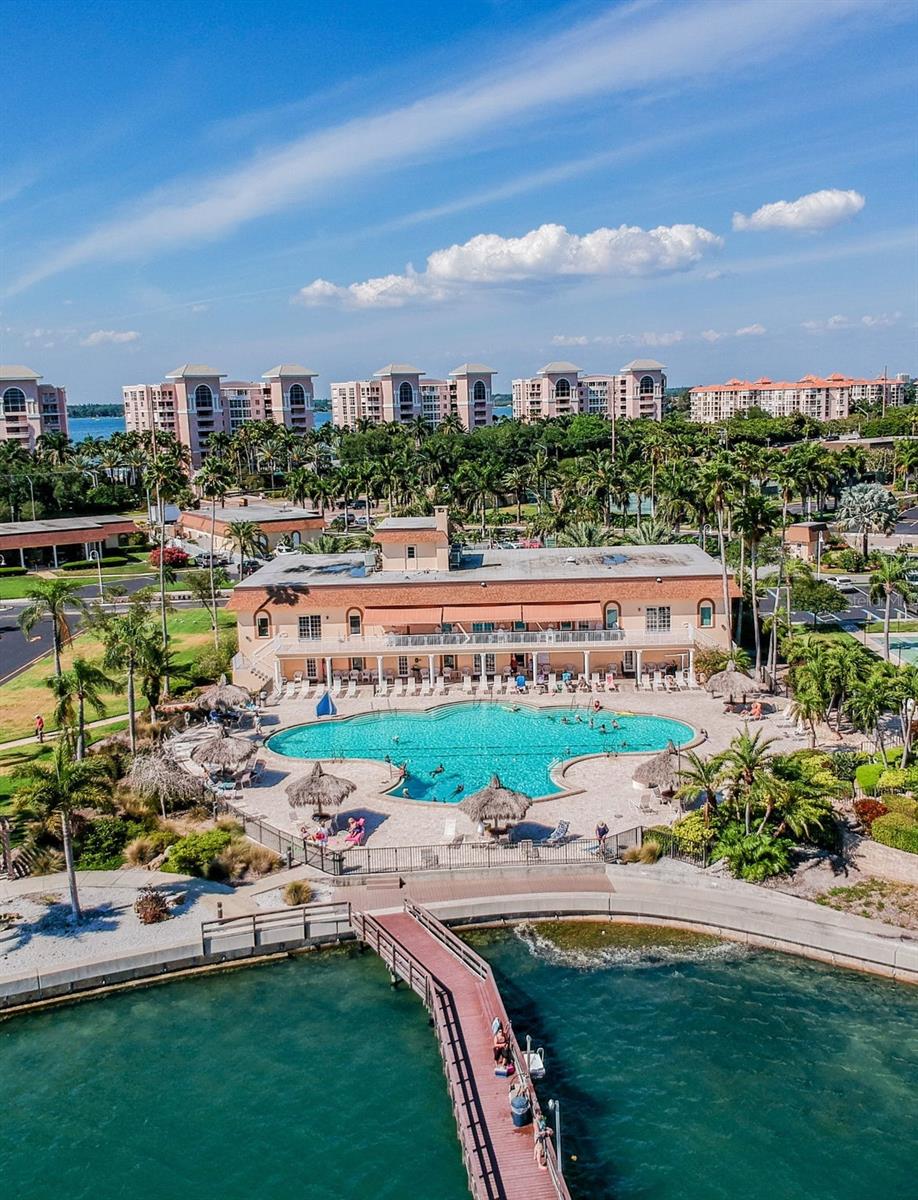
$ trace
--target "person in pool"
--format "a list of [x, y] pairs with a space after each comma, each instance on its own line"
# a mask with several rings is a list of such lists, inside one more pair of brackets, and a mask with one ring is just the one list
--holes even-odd
[[464, 784], [459, 783], [454, 790], [453, 795], [458, 795], [464, 792]]
[[431, 773], [432, 776], [437, 776], [445, 772], [445, 766], [441, 763], [434, 768]]

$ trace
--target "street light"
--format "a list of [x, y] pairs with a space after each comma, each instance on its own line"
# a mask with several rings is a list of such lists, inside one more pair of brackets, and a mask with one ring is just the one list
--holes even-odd
[[821, 569], [821, 554], [824, 543], [824, 538], [822, 533], [820, 532], [817, 538], [816, 548], [817, 560], [817, 570], [816, 568], [817, 579], [820, 575]]
[[104, 603], [104, 597], [102, 571], [101, 554], [96, 550], [91, 550], [88, 554], [89, 559], [96, 562], [98, 571], [98, 580], [100, 605]]
[[563, 1176], [561, 1146], [560, 1101], [551, 1098], [548, 1102], [549, 1110], [554, 1112], [555, 1118], [555, 1148], [558, 1171], [559, 1176]]

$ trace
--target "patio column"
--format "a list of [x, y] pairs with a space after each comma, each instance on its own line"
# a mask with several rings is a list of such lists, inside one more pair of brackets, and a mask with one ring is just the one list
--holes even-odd
[[56, 544], [52, 544], [52, 553], [53, 565], [56, 570], [59, 564], [58, 561], [58, 557], [57, 548]]
[[642, 671], [642, 651], [638, 649], [635, 653], [635, 685], [636, 689], [640, 687]]
[[279, 691], [282, 684], [282, 675], [280, 658], [276, 656], [274, 663], [274, 680], [276, 689]]
[[534, 650], [532, 653], [532, 677], [534, 683], [537, 680], [538, 674], [538, 652]]
[[428, 654], [428, 661], [429, 681], [431, 686], [433, 686], [435, 682], [435, 656], [432, 654]]
[[325, 680], [327, 685], [331, 685], [332, 681], [332, 659], [329, 657], [325, 657]]
[[584, 650], [583, 655], [584, 671], [584, 675], [587, 680], [589, 680], [590, 674], [590, 654], [589, 650]]
[[26, 562], [24, 553], [24, 549], [20, 546], [19, 551], [20, 559], [20, 563], [23, 568], [26, 568]]
[[482, 652], [479, 656], [479, 672], [482, 683], [486, 682], [485, 659], [485, 654]]
[[383, 679], [383, 657], [378, 655], [376, 659], [377, 667], [377, 684], [381, 683]]
[[690, 647], [688, 655], [688, 669], [690, 673], [694, 673], [695, 662], [694, 661], [694, 647]]

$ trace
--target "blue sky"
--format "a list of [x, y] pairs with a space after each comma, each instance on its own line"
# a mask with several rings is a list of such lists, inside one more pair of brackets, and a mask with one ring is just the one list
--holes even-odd
[[550, 3], [545, 0], [464, 0], [463, 4], [338, 2], [333, 4], [165, 1], [153, 4], [34, 2], [4, 6], [5, 43], [25, 69], [28, 86], [5, 88], [0, 139], [0, 360], [27, 363], [79, 401], [119, 399], [121, 383], [156, 381], [182, 361], [205, 361], [234, 377], [254, 378], [279, 361], [298, 361], [319, 372], [318, 396], [333, 379], [363, 377], [390, 360], [410, 360], [435, 376], [470, 358], [491, 363], [499, 391], [552, 358], [565, 357], [592, 371], [613, 371], [635, 355], [663, 360], [673, 383], [710, 383], [735, 375], [797, 378], [805, 372], [916, 371], [917, 87], [915, 7], [895, 0], [708, 0], [704, 3]]

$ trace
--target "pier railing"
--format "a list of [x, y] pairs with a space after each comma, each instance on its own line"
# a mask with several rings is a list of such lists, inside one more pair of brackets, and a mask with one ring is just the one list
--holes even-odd
[[251, 949], [277, 949], [281, 944], [307, 942], [323, 938], [336, 939], [349, 930], [350, 914], [346, 902], [294, 906], [229, 917], [219, 917], [202, 921], [201, 926], [202, 951], [206, 954], [217, 953], [231, 944], [234, 949], [241, 942]]

